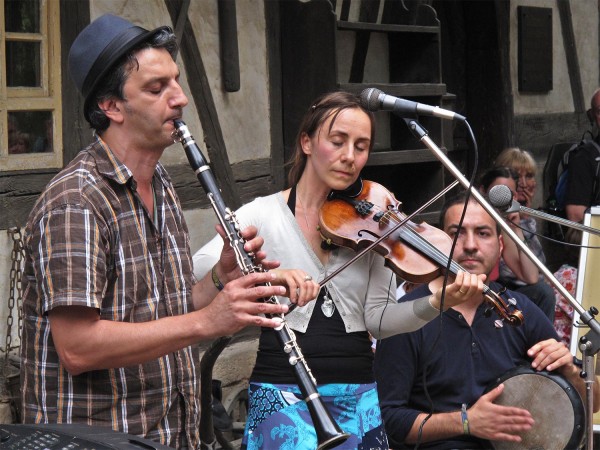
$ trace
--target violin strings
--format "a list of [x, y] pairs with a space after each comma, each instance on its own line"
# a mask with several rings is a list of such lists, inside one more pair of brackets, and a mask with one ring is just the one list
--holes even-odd
[[[409, 220], [405, 225], [400, 227], [398, 231], [401, 238], [408, 244], [422, 253], [428, 256], [436, 263], [443, 267], [447, 267], [449, 256], [434, 246], [414, 229], [415, 224]], [[400, 223], [401, 219], [397, 215], [397, 208], [384, 211], [384, 215], [379, 222], [385, 225], [391, 225]], [[459, 271], [467, 272], [461, 265], [453, 260], [450, 263], [450, 270], [455, 276]], [[484, 284], [483, 293], [487, 295], [491, 295], [497, 299], [497, 294], [488, 286]], [[383, 212], [383, 209], [377, 205], [374, 205], [377, 211]]]
[[[414, 229], [413, 223], [408, 222], [406, 228], [400, 227], [398, 230], [401, 238], [410, 245], [433, 259], [443, 267], [447, 266], [449, 257], [433, 245], [417, 232]], [[496, 310], [501, 317], [508, 320], [513, 323], [512, 315], [508, 312], [508, 306], [500, 295], [484, 284], [483, 289], [483, 293], [488, 301]], [[385, 220], [384, 224], [388, 225], [393, 222], [400, 223], [396, 214], [392, 211], [388, 211], [380, 221], [381, 222]], [[468, 272], [452, 259], [450, 266], [450, 270], [455, 276], [459, 270]], [[394, 220], [389, 220], [390, 217]]]
[[[427, 256], [442, 267], [447, 267], [452, 274], [456, 275], [459, 270], [468, 272], [459, 264], [432, 244], [414, 229], [416, 225], [413, 221], [407, 221], [405, 225], [399, 227], [398, 231], [400, 239], [417, 250], [423, 255]], [[485, 284], [483, 284], [483, 295], [502, 318], [507, 320], [512, 324], [518, 315], [509, 313], [509, 308], [502, 297]], [[383, 216], [378, 221], [380, 224], [388, 226], [401, 223], [402, 219], [397, 216], [398, 209], [396, 207], [388, 208], [384, 211], [381, 207], [374, 205], [376, 212], [383, 212]]]
[[[435, 262], [445, 267], [448, 261], [448, 256], [442, 252], [414, 230], [414, 226], [412, 223], [408, 222], [406, 227], [401, 227], [398, 229], [402, 239], [426, 255], [431, 257]], [[400, 221], [395, 213], [389, 210], [381, 220], [385, 225], [389, 225], [393, 223], [399, 223]], [[459, 264], [452, 260], [451, 269], [455, 275], [458, 270], [464, 270]], [[388, 219], [393, 218], [384, 222], [384, 218]]]
[[[401, 226], [398, 230], [402, 239], [409, 244], [426, 255], [431, 257], [434, 261], [444, 267], [446, 267], [448, 262], [448, 256], [433, 245], [417, 232], [414, 229], [414, 225], [410, 222], [408, 222], [406, 228]], [[393, 211], [387, 211], [381, 221], [382, 223], [385, 219], [384, 225], [389, 225], [395, 222], [396, 224], [400, 222], [399, 218], [397, 216]], [[450, 264], [450, 270], [455, 276], [459, 270], [466, 272], [466, 270], [456, 262], [453, 259]], [[484, 285], [484, 294], [488, 294], [493, 291], [486, 285]]]

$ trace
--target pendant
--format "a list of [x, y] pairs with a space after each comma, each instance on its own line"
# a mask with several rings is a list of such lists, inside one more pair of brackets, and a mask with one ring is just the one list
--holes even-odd
[[323, 313], [326, 317], [331, 318], [335, 310], [335, 305], [333, 301], [330, 297], [326, 296], [325, 295], [324, 300], [324, 301], [321, 306], [321, 309]]

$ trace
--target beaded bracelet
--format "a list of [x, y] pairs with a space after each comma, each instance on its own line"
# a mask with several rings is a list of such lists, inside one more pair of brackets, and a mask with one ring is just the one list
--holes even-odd
[[467, 413], [467, 404], [463, 403], [462, 405], [461, 412], [461, 416], [463, 428], [463, 434], [466, 435], [470, 435], [469, 423]]
[[212, 280], [215, 286], [219, 291], [223, 290], [224, 286], [218, 277], [218, 276], [215, 269], [216, 266], [213, 266], [212, 270], [211, 268], [211, 274]]

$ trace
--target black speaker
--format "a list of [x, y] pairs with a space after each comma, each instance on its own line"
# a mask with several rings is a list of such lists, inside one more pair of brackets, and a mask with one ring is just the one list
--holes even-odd
[[35, 450], [74, 449], [97, 450], [173, 450], [172, 448], [153, 441], [128, 434], [116, 432], [110, 429], [79, 424], [53, 424], [49, 425], [17, 424], [0, 424], [0, 449], [11, 449], [19, 450], [28, 449]]

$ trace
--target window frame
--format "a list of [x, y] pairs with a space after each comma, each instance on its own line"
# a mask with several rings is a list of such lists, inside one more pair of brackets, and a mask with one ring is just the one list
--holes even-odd
[[[0, 24], [0, 47], [2, 58], [6, 57], [6, 41], [35, 42], [40, 43], [40, 87], [7, 87], [7, 81], [5, 60], [0, 65], [0, 110], [2, 114], [0, 120], [0, 172], [55, 168], [61, 168], [63, 163], [62, 126], [61, 68], [60, 23], [60, 2], [49, 0], [40, 0], [40, 33], [23, 33], [5, 32], [5, 24], [3, 19]], [[8, 111], [12, 112], [27, 111], [48, 111], [52, 114], [53, 124], [53, 152], [49, 153], [8, 154]], [[4, 12], [4, 0], [0, 0], [0, 8]]]

